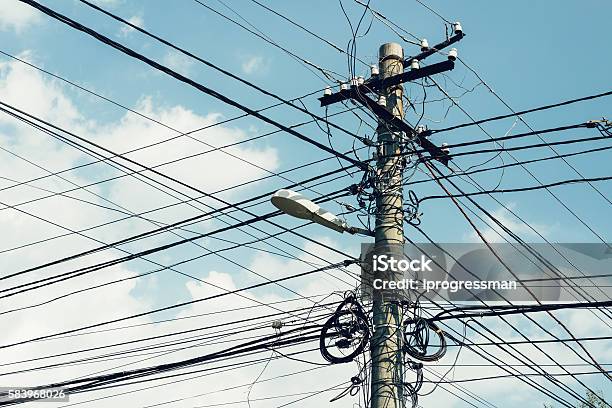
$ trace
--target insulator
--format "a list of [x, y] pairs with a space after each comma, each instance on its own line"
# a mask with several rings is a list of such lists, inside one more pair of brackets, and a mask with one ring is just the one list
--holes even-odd
[[357, 77], [353, 77], [352, 79], [351, 77], [350, 84], [352, 86], [356, 86], [358, 85], [358, 81]]
[[462, 27], [460, 23], [461, 22], [455, 22], [453, 25], [454, 33], [457, 34], [461, 34], [463, 32]]
[[272, 323], [272, 328], [280, 330], [283, 326], [283, 324], [282, 320], [274, 320]]
[[457, 50], [456, 48], [452, 48], [449, 52], [448, 54], [448, 58], [450, 61], [454, 61], [456, 60], [458, 55]]
[[364, 84], [365, 80], [363, 76], [359, 76], [358, 75], [357, 80], [358, 85], [360, 85]]
[[448, 147], [448, 143], [442, 143], [441, 147], [441, 151], [445, 154], [449, 154], [450, 153], [450, 149]]
[[420, 43], [421, 47], [421, 51], [427, 51], [429, 49], [429, 45], [427, 39], [421, 39]]
[[419, 134], [425, 131], [426, 129], [427, 128], [423, 125], [418, 125], [415, 130], [417, 134]]
[[346, 90], [348, 89], [348, 85], [345, 83], [341, 83], [340, 88], [342, 90]]
[[378, 99], [378, 104], [382, 106], [386, 106], [386, 97], [384, 95], [380, 95]]
[[379, 74], [379, 67], [376, 65], [371, 65], [370, 68], [371, 72], [371, 76], [378, 76]]
[[410, 63], [410, 68], [413, 69], [419, 69], [419, 61], [416, 59], [412, 59]]
[[324, 89], [324, 96], [328, 96], [332, 94], [332, 90], [329, 86]]

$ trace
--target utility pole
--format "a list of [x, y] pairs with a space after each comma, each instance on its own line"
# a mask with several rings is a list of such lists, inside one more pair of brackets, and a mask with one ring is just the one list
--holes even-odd
[[[371, 341], [371, 408], [403, 408], [403, 397], [402, 318], [401, 307], [392, 291], [373, 290], [373, 317], [374, 331]], [[403, 193], [402, 189], [403, 161], [400, 155], [401, 150], [402, 132], [380, 118], [377, 129], [378, 154], [377, 165], [378, 181], [377, 186], [378, 194], [376, 201], [375, 241], [374, 252], [378, 254], [386, 253], [401, 258], [403, 254], [404, 235], [403, 228]], [[379, 48], [379, 74], [382, 80], [403, 73], [403, 48], [398, 43], [386, 43]], [[402, 98], [404, 86], [400, 83], [383, 88], [382, 93], [385, 97], [378, 100], [393, 117], [403, 120], [404, 115]], [[400, 280], [403, 276], [394, 276], [399, 272], [387, 271], [384, 276], [372, 273], [372, 279], [379, 278], [386, 280]]]
[[[399, 260], [404, 258], [403, 209], [403, 179], [404, 161], [401, 155], [403, 142], [408, 142], [426, 152], [431, 158], [447, 166], [450, 159], [448, 152], [432, 143], [427, 137], [427, 132], [418, 132], [403, 120], [403, 84], [454, 69], [457, 50], [452, 48], [447, 55], [447, 61], [435, 63], [421, 68], [419, 62], [464, 38], [460, 24], [455, 23], [455, 35], [430, 48], [423, 42], [420, 54], [404, 58], [402, 46], [395, 43], [383, 44], [379, 50], [379, 67], [368, 80], [360, 82], [357, 77], [352, 79], [350, 88], [345, 86], [335, 93], [329, 87], [319, 99], [322, 107], [350, 99], [362, 105], [378, 117], [377, 137], [376, 184], [375, 239], [374, 250], [365, 255], [388, 255]], [[372, 287], [373, 333], [370, 342], [371, 364], [371, 408], [404, 408], [403, 347], [402, 308], [400, 303], [405, 297], [404, 291], [394, 290], [374, 289], [374, 280], [399, 281], [403, 279], [402, 271], [389, 269], [385, 271], [367, 272], [363, 275], [365, 291]], [[367, 94], [377, 94], [382, 96], [377, 102]], [[404, 64], [410, 65], [410, 70], [404, 71]]]

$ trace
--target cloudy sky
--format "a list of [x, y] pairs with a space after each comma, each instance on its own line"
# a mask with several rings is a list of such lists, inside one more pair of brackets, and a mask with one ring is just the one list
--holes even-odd
[[[242, 113], [15, 0], [1, 0], [0, 9], [0, 100], [97, 145], [76, 146], [0, 112], [0, 273], [1, 277], [217, 209], [341, 167], [319, 149], [252, 117], [239, 117]], [[0, 292], [0, 386], [34, 385], [176, 361], [223, 349], [249, 338], [274, 334], [269, 315], [282, 312], [287, 328], [301, 324], [309, 309], [319, 319], [330, 311], [316, 304], [340, 300], [340, 293], [355, 284], [355, 268], [320, 273], [236, 295], [195, 303], [64, 336], [8, 347], [15, 343], [142, 313], [287, 276], [346, 259], [341, 253], [359, 255], [361, 240], [283, 217], [274, 221], [290, 229], [300, 226], [299, 237], [265, 221], [211, 236], [38, 289], [5, 297]], [[610, 53], [606, 28], [612, 5], [602, 0], [582, 2], [427, 2], [444, 17], [461, 21], [467, 36], [457, 47], [464, 63], [436, 81], [456, 100], [453, 106], [436, 87], [406, 86], [406, 94], [414, 101], [427, 100], [422, 122], [435, 129], [478, 118], [510, 113], [490, 88], [516, 111], [610, 90]], [[285, 99], [303, 98], [304, 107], [324, 116], [316, 98], [331, 79], [348, 75], [347, 55], [250, 1], [191, 1], [97, 0], [96, 4]], [[359, 370], [355, 364], [324, 366], [318, 351], [308, 352], [310, 344], [291, 349], [309, 362], [290, 360], [273, 351], [181, 371], [181, 376], [71, 396], [70, 403], [51, 403], [47, 406], [144, 407], [163, 402], [169, 407], [214, 406], [219, 403], [256, 407], [280, 406], [307, 397], [292, 406], [326, 405]], [[559, 187], [553, 191], [559, 200], [543, 190], [478, 199], [501, 222], [529, 242], [608, 242], [612, 228], [609, 198], [612, 187], [606, 182]], [[278, 102], [74, 0], [46, 0], [41, 3], [251, 108], [262, 109]], [[357, 42], [357, 73], [366, 77], [382, 42], [401, 42], [409, 56], [419, 49], [401, 39], [428, 38], [431, 45], [444, 37], [444, 22], [416, 1], [372, 5], [400, 27], [389, 27], [367, 13], [359, 33], [372, 26]], [[2, 290], [216, 230], [273, 210], [265, 198], [251, 208], [196, 223], [0, 281]], [[550, 399], [514, 378], [443, 385], [420, 399], [422, 406], [540, 406]], [[353, 35], [339, 3], [265, 1], [267, 5], [343, 49]], [[475, 242], [478, 236], [449, 200], [424, 201], [421, 228], [437, 242]], [[534, 130], [574, 124], [611, 115], [609, 99], [599, 99], [524, 117]], [[469, 350], [452, 347], [446, 357], [431, 367], [425, 378], [433, 381], [456, 360], [461, 364], [448, 375], [455, 379], [503, 375]], [[611, 335], [609, 317], [587, 311], [554, 313], [578, 337]], [[479, 174], [476, 180], [487, 189], [532, 186], [536, 181], [519, 167]], [[608, 150], [567, 159], [585, 177], [608, 176], [611, 169]], [[555, 159], [528, 167], [543, 184], [578, 177], [573, 169]], [[351, 151], [354, 139], [335, 130], [329, 139], [315, 122], [299, 126], [299, 131], [339, 151]], [[575, 372], [593, 371], [577, 355], [559, 343], [540, 347]], [[347, 170], [328, 183], [308, 188], [304, 194], [314, 197], [342, 189], [360, 180]], [[287, 106], [267, 109], [264, 114], [288, 126], [310, 121], [311, 117]], [[488, 137], [481, 129], [470, 127], [434, 136], [435, 143], [455, 143]], [[527, 132], [527, 125], [512, 118], [483, 125], [491, 136]], [[462, 169], [513, 162], [509, 156], [475, 155], [456, 160]], [[333, 122], [363, 136], [372, 136], [372, 129], [351, 114], [337, 114]], [[601, 364], [612, 363], [611, 342], [593, 341], [585, 345]], [[532, 339], [551, 338], [532, 322], [513, 317], [507, 320]], [[486, 326], [506, 340], [523, 340], [518, 333], [497, 319], [486, 319]], [[612, 396], [612, 388], [602, 375], [579, 376], [587, 386]], [[597, 136], [590, 128], [546, 136], [547, 141]], [[529, 344], [516, 347], [538, 364], [552, 364], [549, 358]], [[606, 140], [557, 147], [560, 154], [606, 146]], [[503, 241], [503, 231], [473, 218], [490, 242]], [[364, 11], [358, 3], [344, 0], [343, 5], [354, 27]], [[568, 334], [547, 316], [536, 316], [542, 327], [563, 338]], [[412, 186], [418, 197], [442, 193], [433, 182]], [[550, 156], [550, 150], [517, 151], [518, 161]], [[327, 203], [332, 212], [346, 211], [345, 203], [357, 206], [353, 196]], [[215, 13], [211, 8], [275, 43], [276, 47]], [[567, 376], [558, 379], [584, 396], [585, 388]], [[332, 404], [348, 408], [359, 400], [347, 396]], [[254, 363], [222, 372], [222, 365], [250, 361]], [[419, 243], [427, 239], [409, 227], [406, 234]], [[422, 113], [420, 104], [406, 118], [413, 124]], [[507, 364], [520, 364], [512, 356], [496, 351]], [[127, 159], [101, 160], [114, 153], [126, 154]], [[488, 341], [468, 330], [471, 341]], [[330, 107], [329, 116], [350, 107]], [[472, 185], [461, 181], [463, 189], [475, 191]], [[231, 249], [236, 243], [259, 242]], [[417, 171], [414, 181], [428, 177]], [[526, 144], [522, 139], [506, 146]]]

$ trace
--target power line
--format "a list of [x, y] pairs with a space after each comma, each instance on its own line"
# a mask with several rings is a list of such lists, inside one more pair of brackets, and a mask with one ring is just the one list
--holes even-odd
[[[474, 223], [464, 211], [455, 198], [451, 198], [454, 204], [488, 248], [495, 257], [515, 279], [519, 279], [493, 249]], [[522, 314], [528, 319], [545, 332], [551, 336], [557, 338], [556, 336], [526, 314]], [[536, 345], [535, 347], [553, 362], [557, 363], [557, 366], [567, 372], [567, 370], [561, 365], [548, 353]], [[527, 341], [529, 340], [524, 334], [513, 325], [508, 322], [503, 316], [499, 317]], [[432, 164], [431, 165], [426, 163], [426, 165], [434, 177], [434, 169], [439, 175], [443, 174]], [[492, 215], [479, 205], [473, 201], [473, 199], [468, 197], [470, 201], [489, 216], [494, 219]], [[443, 186], [439, 180], [435, 180], [447, 195], [452, 194]], [[571, 335], [572, 335], [559, 320], [547, 312], [554, 319]], [[449, 183], [456, 189], [462, 192], [460, 188], [456, 184], [449, 180]], [[590, 390], [590, 388], [577, 378], [573, 377], [578, 382], [586, 388]], [[594, 366], [603, 372], [603, 370], [594, 359]], [[495, 291], [496, 294], [509, 303], [510, 303], [504, 296]], [[586, 362], [584, 358], [577, 353], [570, 347], [575, 354]], [[484, 325], [477, 321], [477, 324], [489, 331]], [[537, 299], [529, 289], [525, 287], [530, 294], [537, 300]], [[468, 272], [477, 278], [469, 269]], [[453, 256], [449, 254], [456, 262], [458, 262]], [[417, 227], [415, 227], [423, 234], [425, 234]], [[498, 337], [494, 332], [492, 334]], [[587, 352], [588, 356], [592, 358]], [[578, 396], [579, 399], [583, 397]]]
[[[590, 226], [583, 220], [552, 191], [549, 189], [545, 190], [576, 219], [603, 243], [606, 243], [604, 239]], [[476, 120], [452, 98], [448, 94], [433, 78], [431, 80], [439, 90], [453, 101], [454, 105], [458, 107], [472, 122]], [[524, 171], [539, 184], [543, 184], [537, 176], [525, 166], [520, 166]], [[516, 163], [519, 160], [512, 154], [508, 152], [520, 149], [514, 148], [508, 148], [504, 150]], [[558, 144], [574, 143], [571, 141], [544, 143], [541, 145], [549, 147]], [[491, 139], [491, 135], [479, 124], [478, 125], [479, 129], [483, 132]]]
[[[6, 376], [28, 372], [68, 366], [99, 361], [107, 361], [109, 357], [124, 356], [129, 357], [135, 353], [197, 342], [202, 342], [195, 345], [185, 346], [169, 351], [173, 352], [218, 344], [225, 344], [235, 340], [229, 340], [230, 337], [243, 334], [250, 334], [259, 330], [271, 330], [274, 319], [261, 322], [256, 322], [273, 317], [278, 318], [284, 316], [290, 316], [295, 318], [295, 322], [304, 320], [303, 324], [315, 324], [328, 317], [327, 307], [339, 304], [337, 302], [293, 309], [271, 314], [263, 315], [211, 325], [153, 336], [92, 347], [84, 348], [1, 364], [5, 366], [36, 362], [36, 367], [1, 373], [0, 376]], [[185, 337], [139, 346], [135, 348], [109, 352], [92, 356], [86, 356], [72, 360], [57, 363], [45, 364], [40, 361], [113, 348], [121, 346], [139, 344], [161, 339], [192, 333], [201, 333], [210, 329], [215, 329], [210, 333], [197, 334]], [[168, 354], [168, 349], [147, 354], [153, 354], [157, 357]], [[325, 309], [322, 314], [311, 316], [315, 309]], [[283, 319], [283, 327], [290, 327], [292, 321]], [[256, 335], [251, 338], [257, 338], [269, 336], [269, 332], [264, 335]], [[227, 327], [241, 324], [238, 330]], [[219, 340], [215, 342], [205, 342], [201, 340]], [[242, 335], [239, 340], [246, 340]], [[54, 337], [53, 340], [60, 338], [65, 337]]]
[[[42, 388], [52, 388], [63, 387], [68, 394], [82, 391], [92, 387], [97, 387], [116, 383], [128, 379], [136, 378], [165, 372], [180, 369], [214, 360], [219, 358], [240, 355], [249, 352], [260, 350], [266, 350], [271, 347], [281, 347], [303, 343], [314, 339], [318, 339], [318, 336], [311, 336], [309, 331], [319, 326], [313, 325], [302, 328], [294, 329], [283, 333], [283, 336], [299, 331], [302, 334], [284, 339], [277, 334], [272, 335], [261, 339], [249, 341], [223, 350], [185, 360], [148, 367], [141, 368], [90, 377], [82, 377], [74, 380], [70, 380], [39, 387]], [[25, 401], [16, 400], [8, 402], [0, 402], [0, 405], [7, 405]], [[265, 340], [270, 342], [261, 344]]]
[[[483, 311], [483, 307], [479, 306], [466, 306], [449, 309], [439, 313], [428, 320], [433, 321], [440, 321], [444, 320], [477, 317], [498, 316], [503, 315], [528, 313], [546, 311], [572, 309], [597, 308], [602, 307], [612, 307], [612, 301], [601, 301], [599, 302], [569, 303], [561, 304], [545, 304], [529, 306], [513, 305], [491, 305], [486, 308], [487, 311]], [[455, 312], [469, 312], [476, 311], [473, 313], [452, 314]], [[443, 316], [447, 314], [451, 314], [448, 316]], [[491, 311], [492, 308], [496, 310]]]
[[[246, 117], [249, 114], [244, 114], [236, 116], [187, 132], [182, 132], [149, 116], [128, 107], [102, 95], [90, 90], [67, 79], [37, 66], [27, 61], [0, 50], [0, 53], [16, 60], [46, 74], [58, 79], [117, 106], [145, 119], [178, 133], [178, 135], [123, 152], [122, 155], [125, 155], [174, 140], [180, 137], [186, 136]], [[264, 134], [221, 146], [214, 147], [210, 150], [200, 153], [205, 154], [219, 150], [227, 154], [223, 149], [256, 140], [257, 139], [281, 132], [281, 130], [275, 130]], [[105, 158], [59, 171], [53, 173], [53, 175], [82, 168], [105, 161]], [[323, 90], [318, 90], [290, 100], [291, 101], [296, 101], [315, 94]], [[275, 104], [258, 109], [258, 111], [263, 111], [283, 105], [283, 102]], [[293, 125], [290, 127], [299, 127], [316, 121], [316, 118], [311, 120]], [[207, 143], [192, 136], [191, 139], [203, 144], [208, 145]], [[331, 117], [354, 109], [350, 109], [329, 115]], [[35, 181], [49, 176], [43, 176], [43, 177], [30, 180], [28, 182]], [[10, 188], [17, 186], [10, 186], [0, 189], [0, 191]], [[175, 160], [160, 164], [163, 165], [175, 162]], [[196, 154], [188, 157], [194, 157], [201, 154]], [[229, 156], [236, 156], [231, 154]]]
[[[212, 213], [219, 212], [231, 208], [235, 208], [251, 216], [256, 216], [255, 214], [239, 206], [245, 203], [245, 200], [237, 204], [230, 203], [216, 196], [201, 190], [139, 163], [121, 155], [122, 159], [139, 166], [158, 175], [197, 192], [224, 204], [226, 206], [219, 209], [213, 209]], [[20, 113], [61, 131], [113, 155], [118, 154], [99, 145], [65, 130], [27, 113], [4, 103], [0, 101], [0, 105], [7, 106]], [[45, 267], [49, 266], [82, 256], [86, 254], [95, 252], [108, 246], [83, 252], [79, 254], [53, 261], [40, 266], [11, 274], [1, 277], [0, 280], [4, 279]], [[171, 226], [173, 227], [184, 223], [210, 215], [211, 211], [185, 220], [162, 227], [155, 230], [139, 234], [135, 237], [142, 237], [147, 236], [154, 232], [165, 230]], [[313, 242], [318, 242], [297, 232], [288, 230], [293, 234]], [[249, 225], [252, 221], [246, 224], [242, 224], [233, 226], [229, 225], [229, 229], [238, 228], [244, 225]], [[268, 221], [273, 225], [286, 231], [286, 228], [276, 223]], [[319, 244], [331, 250], [340, 252], [320, 242]], [[268, 216], [256, 221], [266, 220], [274, 215], [270, 214]], [[127, 242], [132, 239], [124, 239], [117, 242]], [[191, 242], [188, 240], [181, 240], [182, 243]], [[192, 237], [190, 240], [197, 239]], [[210, 208], [214, 208], [213, 207], [206, 205]], [[1, 107], [0, 110], [5, 110]], [[220, 230], [225, 232], [225, 229]]]
[[[316, 33], [300, 24], [289, 18], [277, 11], [256, 0], [250, 0], [254, 3], [268, 11], [274, 14], [305, 32], [318, 39], [324, 43], [328, 45], [337, 51], [348, 55], [345, 50], [344, 50]], [[366, 66], [367, 64], [364, 62]]]
[[[98, 6], [86, 0], [78, 0], [90, 7], [110, 17], [115, 20], [120, 22], [165, 45], [197, 61], [202, 63], [211, 68], [267, 96], [274, 98], [282, 103], [310, 116], [314, 119], [321, 121], [334, 128], [354, 137], [359, 137], [348, 131], [342, 127], [330, 122], [325, 118], [319, 116], [311, 112], [304, 107], [298, 106], [291, 101], [285, 99], [274, 93], [270, 92], [255, 84], [216, 65], [211, 62], [164, 39]], [[194, 0], [205, 7], [209, 8], [198, 1]], [[101, 38], [95, 37], [104, 42]], [[107, 44], [115, 47], [113, 44]], [[88, 29], [93, 32], [95, 31]]]
[[[479, 230], [459, 205], [457, 199], [452, 197], [453, 202], [472, 227], [489, 250], [495, 257], [514, 278], [518, 280], [516, 275], [499, 256], [493, 249]], [[577, 341], [578, 345], [591, 360], [593, 362], [593, 366], [599, 370], [609, 378], [609, 374], [604, 370], [581, 343]], [[573, 338], [575, 338], [569, 329], [557, 318], [548, 311], [546, 313], [556, 322]], [[549, 335], [558, 339], [554, 334], [547, 330], [540, 324], [523, 312], [524, 316]], [[469, 201], [475, 205], [488, 216], [498, 222], [492, 215], [479, 205], [470, 197], [468, 197]], [[442, 175], [435, 165], [425, 163], [432, 174], [434, 173], [431, 169], [433, 168], [437, 174]], [[539, 305], [541, 303], [531, 290], [523, 284], [528, 293], [534, 298]], [[578, 357], [586, 362], [588, 361], [572, 348], [564, 344]], [[539, 347], [535, 346], [553, 362], [557, 362], [551, 356]], [[465, 193], [450, 179], [449, 183], [462, 194]], [[573, 376], [574, 379], [588, 390], [592, 391], [588, 386], [577, 378]], [[447, 195], [452, 195], [438, 180], [437, 182]], [[565, 368], [559, 365], [560, 368], [567, 372]], [[526, 340], [530, 340], [528, 338], [520, 333]], [[505, 231], [509, 231], [507, 227]], [[505, 301], [506, 299], [502, 296]]]
[[446, 147], [450, 149], [452, 148], [470, 146], [486, 143], [503, 141], [516, 139], [539, 134], [558, 132], [576, 129], [585, 128], [594, 128], [597, 126], [593, 123], [581, 123], [577, 124], [546, 129], [522, 133], [518, 134], [510, 135], [488, 139], [481, 139], [447, 145]]
[[[220, 256], [217, 251], [216, 255], [262, 278], [267, 279], [267, 278], [256, 272], [240, 264], [221, 255]], [[11, 208], [42, 220], [51, 224], [67, 230], [73, 233], [77, 233], [77, 232], [40, 217], [37, 217], [18, 208], [11, 207]], [[103, 242], [92, 238], [79, 232], [78, 234], [101, 244], [107, 245]], [[266, 241], [263, 241], [268, 245], [276, 249], [284, 252], [291, 257], [289, 253], [277, 247]], [[193, 244], [211, 253], [214, 253], [197, 243], [192, 241]], [[303, 250], [318, 259], [325, 261], [325, 259], [319, 256]], [[276, 237], [266, 233], [269, 237], [274, 238], [285, 243], [287, 242]], [[169, 231], [180, 238], [184, 238], [183, 236], [171, 230]], [[187, 275], [182, 272], [174, 270], [175, 272], [194, 278], [190, 275]], [[337, 277], [334, 277], [344, 283], [348, 283]], [[230, 217], [238, 222], [240, 220], [234, 217]], [[154, 225], [159, 226], [160, 224], [151, 221]], [[128, 251], [120, 250], [123, 252], [132, 255]], [[299, 249], [297, 246], [287, 243], [293, 247]], [[263, 232], [262, 230], [252, 227], [258, 231]], [[250, 236], [255, 237], [255, 235], [247, 233]], [[246, 233], [246, 232], [239, 228], [237, 229]], [[284, 289], [291, 291], [291, 289], [285, 288]], [[232, 225], [229, 223], [224, 221], [228, 225]], [[304, 262], [308, 264], [308, 262], [300, 260]], [[158, 263], [152, 262], [155, 264], [159, 265]], [[213, 207], [208, 206], [209, 208]], [[293, 257], [296, 259], [300, 259]]]
[[[465, 176], [469, 176], [475, 174], [497, 170], [529, 164], [545, 161], [554, 160], [560, 157], [555, 155], [553, 156], [548, 156], [539, 158], [500, 165], [487, 168], [468, 171], [462, 171], [459, 173], [453, 173], [448, 175], [436, 176], [437, 179], [445, 179]], [[579, 155], [594, 153], [612, 149], [612, 146], [604, 146], [606, 147], [593, 148], [580, 151], [562, 154], [563, 157], [571, 157]], [[433, 178], [423, 179], [424, 180], [409, 181], [404, 184], [406, 186], [424, 183], [428, 183], [434, 180]]]
[[505, 119], [534, 112], [546, 110], [585, 101], [595, 99], [612, 95], [612, 91], [608, 91], [600, 93], [589, 95], [552, 104], [537, 107], [509, 114], [496, 116], [460, 124], [440, 129], [434, 129], [430, 131], [433, 133], [445, 132], [457, 129], [481, 124], [483, 123]]
[[110, 46], [127, 55], [137, 59], [158, 70], [172, 77], [197, 89], [202, 92], [238, 109], [252, 116], [278, 128], [283, 131], [338, 157], [352, 164], [362, 168], [364, 164], [348, 156], [338, 152], [288, 127], [228, 97], [181, 74], [103, 35], [98, 32], [83, 25], [63, 15], [52, 10], [33, 0], [18, 0], [37, 9], [45, 14], [90, 36]]
[[348, 260], [343, 262], [337, 263], [312, 270], [280, 278], [275, 279], [271, 281], [256, 284], [210, 296], [155, 309], [148, 311], [89, 325], [48, 335], [40, 336], [30, 339], [3, 345], [0, 345], [0, 349], [3, 349], [62, 335], [70, 334], [85, 330], [99, 327], [110, 324], [124, 321], [139, 317], [174, 309], [201, 302], [222, 297], [229, 295], [262, 287], [278, 282], [282, 282], [324, 271], [350, 265], [356, 261]]
[[535, 186], [507, 189], [502, 189], [488, 190], [466, 193], [447, 195], [437, 195], [424, 197], [419, 200], [420, 202], [432, 199], [448, 198], [471, 197], [469, 196], [486, 195], [500, 193], [508, 193], [530, 191], [544, 189], [570, 184], [584, 183], [589, 182], [606, 181], [612, 179], [612, 176], [601, 176], [603, 177], [598, 177], [579, 179], [573, 179], [560, 181], [552, 183]]

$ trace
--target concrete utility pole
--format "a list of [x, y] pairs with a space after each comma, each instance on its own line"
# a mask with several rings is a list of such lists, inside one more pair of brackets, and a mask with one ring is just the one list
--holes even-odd
[[[401, 329], [402, 317], [401, 308], [395, 300], [399, 298], [396, 293], [373, 290], [373, 313], [374, 333], [371, 340], [371, 408], [403, 408], [403, 380], [402, 337]], [[379, 120], [377, 131], [377, 139], [379, 147], [377, 165], [379, 179], [377, 187], [380, 194], [376, 202], [375, 247], [374, 251], [378, 254], [394, 254], [399, 260], [403, 255], [404, 234], [403, 229], [403, 194], [402, 190], [403, 160], [399, 157], [402, 132], [393, 128], [387, 123]], [[379, 74], [382, 79], [403, 73], [403, 49], [398, 43], [386, 43], [379, 48]], [[403, 87], [401, 83], [383, 89], [386, 108], [393, 116], [403, 120], [404, 115], [402, 99]], [[381, 278], [387, 280], [399, 280], [403, 278], [400, 273], [391, 271], [382, 276], [378, 273], [373, 274], [371, 278]]]

